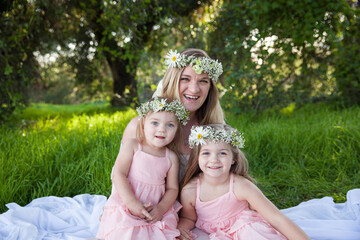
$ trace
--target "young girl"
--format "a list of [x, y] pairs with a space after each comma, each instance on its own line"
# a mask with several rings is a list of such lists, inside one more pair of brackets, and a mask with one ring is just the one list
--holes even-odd
[[174, 151], [177, 146], [177, 140], [181, 140], [181, 128], [179, 123], [186, 124], [189, 113], [179, 101], [175, 100], [170, 102], [166, 99], [155, 98], [141, 105], [137, 110], [140, 117], [136, 139], [130, 139], [123, 144], [117, 157], [114, 167], [112, 179], [112, 192], [104, 208], [99, 229], [96, 238], [105, 239], [174, 239], [180, 234], [177, 228], [178, 218], [177, 214], [180, 204], [174, 204], [178, 194], [178, 159]]
[[199, 228], [210, 234], [209, 239], [309, 239], [307, 235], [294, 223], [278, 210], [253, 183], [247, 172], [247, 161], [244, 155], [239, 149], [243, 147], [244, 143], [243, 137], [236, 130], [225, 124], [211, 124], [207, 126], [192, 127], [189, 139], [189, 143], [192, 150], [190, 155], [189, 166], [185, 175], [181, 195], [182, 208], [178, 228], [181, 234], [180, 239], [192, 239], [196, 237], [190, 230], [195, 227]]

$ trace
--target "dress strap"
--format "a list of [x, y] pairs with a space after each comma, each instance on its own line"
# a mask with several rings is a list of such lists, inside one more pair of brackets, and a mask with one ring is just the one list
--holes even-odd
[[169, 148], [166, 148], [166, 158], [170, 159], [169, 158], [170, 153], [168, 152], [170, 152]]
[[200, 174], [197, 179], [197, 183], [196, 187], [197, 185], [197, 191], [196, 189], [197, 194], [197, 198], [200, 199]]
[[229, 192], [233, 192], [234, 178], [234, 174], [232, 173], [230, 173], [230, 181], [229, 188]]

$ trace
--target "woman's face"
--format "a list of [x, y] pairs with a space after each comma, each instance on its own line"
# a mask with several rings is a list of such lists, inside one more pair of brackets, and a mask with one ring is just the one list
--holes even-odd
[[209, 92], [211, 79], [209, 77], [207, 73], [198, 74], [193, 70], [192, 66], [187, 66], [183, 71], [181, 75], [179, 85], [179, 89], [180, 99], [182, 103], [188, 111], [193, 112], [197, 111], [203, 104], [207, 97]]

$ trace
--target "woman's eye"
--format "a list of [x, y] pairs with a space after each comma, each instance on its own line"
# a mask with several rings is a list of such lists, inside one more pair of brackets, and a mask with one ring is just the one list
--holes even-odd
[[227, 153], [225, 152], [220, 152], [220, 155], [227, 155]]
[[180, 78], [180, 80], [187, 81], [189, 81], [189, 78]]
[[207, 152], [202, 152], [202, 155], [209, 155], [211, 153]]

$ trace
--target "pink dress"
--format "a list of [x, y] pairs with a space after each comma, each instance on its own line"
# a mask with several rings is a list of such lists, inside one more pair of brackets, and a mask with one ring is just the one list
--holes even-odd
[[257, 212], [249, 209], [247, 201], [239, 201], [236, 197], [233, 191], [233, 173], [230, 176], [229, 192], [213, 200], [205, 202], [201, 201], [199, 197], [200, 191], [200, 178], [197, 179], [197, 194], [195, 207], [197, 214], [197, 218], [196, 227], [201, 229], [210, 234], [209, 239], [254, 239], [258, 240], [267, 239], [286, 239], [282, 234], [275, 229]]
[[[182, 206], [177, 202], [165, 213], [162, 220], [154, 223], [148, 223], [142, 219], [131, 215], [118, 193], [113, 185], [111, 194], [105, 205], [99, 229], [98, 228], [97, 238], [104, 239], [152, 239], [156, 240], [163, 239], [174, 239], [181, 234], [177, 231], [178, 216], [177, 212]], [[168, 171], [171, 165], [169, 157], [169, 150], [166, 149], [166, 157], [159, 157], [151, 155], [142, 151], [141, 144], [138, 148], [134, 155], [132, 163], [129, 171], [128, 178], [135, 195], [141, 202], [146, 203], [150, 202], [154, 205], [158, 204], [162, 198], [165, 192], [165, 180]]]

